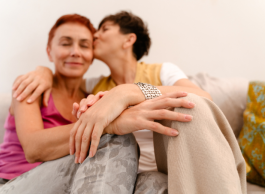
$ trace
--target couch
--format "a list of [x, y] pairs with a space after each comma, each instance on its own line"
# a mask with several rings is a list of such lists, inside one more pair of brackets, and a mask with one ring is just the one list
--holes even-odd
[[[194, 76], [189, 76], [189, 79], [197, 85], [206, 91], [212, 96], [213, 100], [219, 107], [223, 112], [227, 118], [234, 132], [237, 138], [243, 125], [243, 112], [246, 108], [246, 104], [248, 85], [248, 80], [241, 78], [218, 78], [210, 76], [205, 73], [200, 73]], [[4, 130], [3, 126], [4, 126], [5, 119], [8, 113], [9, 106], [11, 101], [11, 95], [9, 92], [4, 94], [0, 94], [0, 144], [3, 140]], [[247, 186], [248, 194], [265, 194], [265, 188], [255, 185], [248, 183]]]

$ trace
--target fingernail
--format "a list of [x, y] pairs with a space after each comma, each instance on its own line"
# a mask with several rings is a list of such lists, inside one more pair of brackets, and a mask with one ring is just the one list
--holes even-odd
[[85, 111], [85, 107], [84, 106], [79, 110], [84, 111]]
[[194, 118], [190, 115], [186, 115], [185, 118], [187, 120], [192, 120]]
[[17, 99], [19, 102], [21, 99], [20, 95]]
[[27, 102], [30, 103], [33, 101], [30, 99], [28, 99]]
[[183, 95], [187, 95], [189, 93], [185, 92], [182, 92]]
[[81, 163], [81, 157], [80, 155], [78, 162]]
[[191, 106], [195, 106], [196, 105], [192, 102], [187, 103]]
[[15, 98], [17, 97], [17, 93], [15, 92], [13, 95], [14, 99]]
[[171, 133], [174, 137], [175, 136], [179, 134], [178, 131], [174, 130], [172, 130]]
[[87, 105], [92, 105], [94, 102], [94, 100], [92, 100], [88, 102]]
[[75, 157], [75, 163], [77, 163], [77, 157]]
[[89, 158], [92, 158], [93, 156], [93, 152], [91, 150], [89, 153]]
[[79, 118], [81, 113], [79, 110], [77, 113], [77, 118]]

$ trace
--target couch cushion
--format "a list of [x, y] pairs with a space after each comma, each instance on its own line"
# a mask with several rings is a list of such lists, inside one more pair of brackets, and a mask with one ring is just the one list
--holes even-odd
[[193, 76], [189, 76], [189, 79], [193, 82], [211, 95], [214, 102], [217, 104], [224, 114], [229, 122], [237, 138], [243, 126], [243, 113], [246, 107], [247, 93], [249, 80], [242, 78], [218, 78], [210, 76], [205, 73], [200, 73]]
[[265, 194], [265, 188], [263, 187], [258, 186], [250, 183], [247, 183], [247, 194]]
[[244, 157], [246, 161], [250, 168], [247, 174], [247, 179], [248, 181], [265, 187], [265, 82], [250, 82], [249, 87], [248, 94], [247, 107], [244, 113], [244, 124], [243, 128], [240, 133], [239, 140], [239, 144]]
[[11, 99], [11, 94], [0, 94], [0, 143], [4, 142], [3, 141], [4, 131], [5, 131], [4, 127], [4, 123], [6, 118], [8, 114], [9, 108], [11, 103], [12, 97]]

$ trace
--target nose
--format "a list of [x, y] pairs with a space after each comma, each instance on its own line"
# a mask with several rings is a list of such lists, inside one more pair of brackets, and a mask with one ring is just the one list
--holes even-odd
[[98, 39], [99, 35], [99, 31], [96, 31], [93, 36], [93, 39], [94, 41]]
[[74, 57], [80, 57], [81, 56], [81, 52], [79, 46], [80, 45], [73, 45], [71, 48], [71, 56]]

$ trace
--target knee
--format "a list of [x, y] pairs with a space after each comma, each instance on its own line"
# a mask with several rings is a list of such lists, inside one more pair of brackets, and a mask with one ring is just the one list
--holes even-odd
[[122, 135], [116, 135], [110, 134], [106, 134], [106, 138], [109, 145], [110, 146], [114, 146], [118, 147], [119, 146], [131, 148], [132, 147], [137, 147], [137, 143], [135, 138], [133, 134], [131, 132], [130, 134]]
[[[103, 136], [105, 139], [105, 146], [104, 145], [100, 145], [104, 147], [106, 146], [110, 149], [110, 156], [114, 156], [115, 155], [118, 157], [124, 157], [129, 156], [136, 159], [138, 158], [138, 145], [136, 140], [133, 134], [131, 132], [130, 134], [122, 135], [117, 135], [107, 134]], [[103, 140], [104, 142], [104, 139]]]
[[218, 106], [213, 102], [206, 98], [199, 96], [195, 94], [189, 93], [186, 97], [182, 97], [186, 100], [194, 103], [195, 105], [195, 107], [190, 109], [181, 107], [179, 108], [175, 108], [174, 111], [179, 112], [184, 114], [188, 114], [192, 115], [194, 119], [198, 119], [203, 120], [206, 118], [210, 119], [215, 117], [212, 115], [216, 114], [221, 115], [222, 118], [225, 118], [222, 113]]

